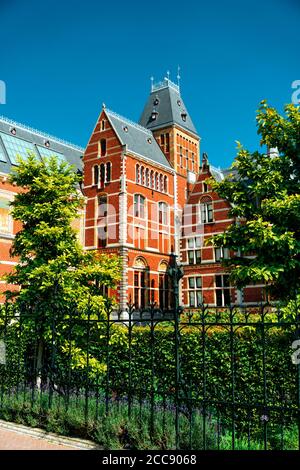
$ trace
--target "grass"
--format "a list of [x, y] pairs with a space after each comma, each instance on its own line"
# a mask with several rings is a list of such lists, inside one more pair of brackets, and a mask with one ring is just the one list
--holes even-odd
[[[89, 398], [87, 408], [84, 396], [71, 396], [67, 407], [65, 400], [55, 394], [49, 407], [49, 394], [26, 391], [22, 393], [3, 394], [0, 398], [0, 418], [9, 421], [33, 427], [38, 427], [61, 435], [91, 439], [108, 450], [129, 449], [162, 450], [175, 448], [175, 413], [172, 407], [155, 406], [153, 414], [149, 403], [132, 403], [130, 417], [128, 413], [128, 403], [124, 401], [109, 401], [108, 406], [108, 414], [105, 404], [105, 400], [102, 396], [98, 401], [93, 397]], [[181, 411], [179, 418], [179, 444], [181, 449], [195, 449], [228, 450], [232, 449], [232, 433], [228, 428], [218, 425], [212, 415], [204, 420], [202, 414], [198, 411], [194, 411], [191, 417]], [[284, 449], [294, 450], [298, 449], [298, 429], [296, 425], [283, 428], [274, 428], [268, 437], [268, 449]], [[253, 438], [243, 435], [235, 435], [235, 450], [264, 450], [263, 436]]]

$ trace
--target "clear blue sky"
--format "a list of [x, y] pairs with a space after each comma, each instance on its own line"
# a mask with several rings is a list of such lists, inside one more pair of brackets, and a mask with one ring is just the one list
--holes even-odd
[[255, 125], [255, 111], [260, 100], [265, 98], [278, 109], [291, 100], [291, 82], [300, 79], [299, 61], [300, 51], [300, 0], [195, 0], [152, 2], [109, 0], [69, 0], [0, 0], [0, 79], [7, 83], [7, 105], [0, 105], [0, 114], [79, 144], [85, 146], [95, 123], [103, 101], [111, 109], [137, 122], [149, 92], [151, 74], [159, 81], [170, 69], [171, 77], [176, 82], [177, 64], [181, 66], [181, 89], [184, 100], [202, 140], [201, 152], [206, 151], [212, 163], [224, 167], [231, 163], [235, 155], [236, 139], [252, 150], [259, 146]]

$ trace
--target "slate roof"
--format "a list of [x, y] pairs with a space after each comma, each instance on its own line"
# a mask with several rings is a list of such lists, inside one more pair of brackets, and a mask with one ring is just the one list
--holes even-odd
[[126, 145], [128, 151], [132, 151], [134, 153], [161, 165], [169, 169], [172, 168], [157, 142], [151, 131], [121, 116], [110, 110], [105, 109], [106, 114], [110, 121], [122, 145]]
[[[152, 90], [147, 101], [144, 109], [139, 121], [139, 124], [149, 129], [153, 130], [165, 127], [174, 124], [198, 136], [197, 132], [180, 94], [179, 87], [168, 79], [166, 77], [163, 82], [152, 86]], [[154, 110], [158, 113], [156, 118], [154, 121], [151, 117], [153, 110]], [[182, 116], [182, 115], [185, 115], [185, 121]]]
[[[29, 151], [33, 151], [40, 157], [53, 154], [58, 156], [58, 158], [65, 158], [67, 162], [75, 167], [75, 169], [82, 169], [82, 157], [84, 149], [71, 143], [66, 142], [58, 138], [37, 130], [31, 128], [6, 118], [7, 117], [0, 116], [0, 173], [9, 174], [13, 166], [15, 156], [18, 154], [20, 148], [24, 148], [24, 154], [27, 153], [27, 145]], [[15, 128], [15, 135], [10, 131]], [[44, 145], [48, 140], [49, 146]]]

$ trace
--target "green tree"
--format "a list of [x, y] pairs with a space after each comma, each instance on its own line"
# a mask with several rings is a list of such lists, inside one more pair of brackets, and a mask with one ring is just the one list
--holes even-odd
[[[212, 237], [210, 241], [217, 246], [224, 246], [234, 251], [237, 255], [224, 262], [230, 273], [231, 281], [240, 288], [252, 282], [258, 283], [262, 282], [269, 286], [269, 290], [279, 298], [293, 297], [296, 293], [300, 283], [300, 117], [300, 108], [290, 104], [285, 107], [285, 115], [282, 116], [272, 107], [263, 100], [257, 113], [257, 128], [261, 139], [260, 143], [270, 149], [276, 147], [279, 153], [259, 151], [251, 153], [238, 143], [238, 153], [232, 166], [232, 173], [221, 182], [211, 179], [210, 183], [215, 191], [231, 203], [230, 214], [237, 220], [225, 232]], [[255, 254], [255, 258], [246, 258], [250, 254]]]
[[[75, 365], [83, 362], [87, 356], [81, 339], [84, 335], [84, 331], [79, 329], [73, 334], [71, 343], [67, 338], [66, 331], [71, 310], [85, 319], [88, 315], [105, 316], [107, 307], [112, 307], [114, 300], [104, 296], [102, 286], [115, 287], [120, 275], [119, 259], [115, 256], [99, 254], [95, 251], [84, 251], [77, 238], [76, 232], [70, 224], [78, 215], [78, 210], [83, 208], [84, 199], [79, 189], [80, 178], [71, 166], [65, 162], [60, 162], [54, 157], [40, 161], [32, 154], [25, 159], [19, 159], [18, 165], [10, 176], [10, 181], [24, 190], [15, 196], [12, 206], [12, 217], [23, 225], [16, 235], [11, 248], [11, 255], [17, 257], [19, 261], [14, 270], [6, 276], [7, 283], [19, 286], [19, 290], [6, 290], [7, 300], [12, 302], [14, 310], [23, 315], [23, 331], [26, 327], [30, 335], [38, 335], [38, 363], [40, 367], [51, 342], [51, 330], [54, 320], [56, 324], [56, 343], [60, 344], [62, 353], [71, 348], [72, 360]], [[97, 334], [96, 327], [93, 334]], [[89, 362], [93, 363], [92, 356]]]

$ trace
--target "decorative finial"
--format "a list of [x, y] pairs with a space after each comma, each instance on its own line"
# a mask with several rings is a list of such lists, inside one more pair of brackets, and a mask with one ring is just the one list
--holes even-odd
[[154, 77], [152, 76], [150, 77], [151, 83], [151, 91], [153, 91]]
[[180, 78], [181, 80], [180, 71], [180, 67], [178, 64], [177, 75], [177, 81], [178, 87], [180, 90]]
[[170, 77], [170, 72], [168, 69], [167, 74], [167, 78], [169, 81]]
[[102, 108], [105, 109], [106, 107], [106, 105], [103, 101], [102, 106]]

